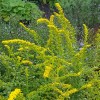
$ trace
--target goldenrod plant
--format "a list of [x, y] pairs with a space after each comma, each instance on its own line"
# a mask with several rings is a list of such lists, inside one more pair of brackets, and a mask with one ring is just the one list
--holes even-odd
[[[81, 95], [81, 99], [88, 98], [90, 100], [99, 100], [100, 96], [100, 91], [99, 93], [100, 89], [100, 29], [99, 29], [96, 34], [95, 39], [92, 44], [92, 47], [88, 49], [87, 56], [88, 60], [87, 58], [86, 61], [88, 67], [87, 68], [87, 72], [86, 70], [87, 75], [85, 76], [86, 78], [85, 77], [86, 82], [87, 80], [91, 80], [91, 78], [93, 82], [94, 80], [94, 86], [86, 91], [83, 91], [84, 95]], [[90, 71], [91, 70], [93, 71]]]
[[[29, 41], [20, 39], [16, 39], [6, 40], [2, 41], [3, 45], [7, 48], [9, 54], [3, 53], [0, 56], [1, 63], [4, 67], [4, 73], [2, 73], [2, 81], [7, 82], [9, 82], [11, 85], [7, 91], [6, 92], [6, 96], [9, 91], [10, 91], [15, 89], [10, 95], [9, 94], [8, 100], [56, 100], [80, 100], [80, 96], [82, 95], [84, 89], [84, 91], [86, 91], [91, 88], [94, 87], [95, 82], [95, 80], [93, 79], [85, 81], [84, 77], [88, 67], [86, 64], [86, 50], [92, 46], [87, 42], [88, 36], [88, 29], [86, 25], [85, 24], [83, 25], [84, 29], [84, 45], [80, 50], [77, 44], [76, 37], [76, 32], [74, 28], [71, 24], [69, 20], [64, 16], [63, 10], [59, 4], [60, 3], [56, 3], [55, 5], [58, 10], [58, 13], [56, 12], [53, 13], [55, 14], [50, 16], [50, 20], [43, 18], [38, 19], [37, 22], [39, 24], [46, 24], [49, 30], [49, 35], [45, 45], [41, 44], [41, 42], [43, 38], [38, 35], [35, 31], [28, 28], [22, 23], [19, 24], [28, 32], [32, 35], [34, 39], [34, 43]], [[18, 94], [21, 90], [25, 97], [26, 98], [21, 99], [17, 99]], [[56, 20], [58, 24], [56, 26], [55, 21]], [[17, 90], [19, 91], [17, 94], [16, 91]], [[16, 89], [16, 87], [21, 89]], [[9, 99], [12, 97], [14, 99]], [[14, 94], [14, 97], [11, 95]], [[98, 82], [98, 80], [96, 80], [96, 82]], [[3, 92], [4, 94], [4, 89]]]

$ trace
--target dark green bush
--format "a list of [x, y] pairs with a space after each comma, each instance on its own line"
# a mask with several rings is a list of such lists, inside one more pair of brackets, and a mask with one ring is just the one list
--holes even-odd
[[95, 27], [93, 26], [99, 23], [100, 23], [100, 17], [99, 19], [100, 15], [100, 0], [57, 0], [61, 5], [64, 10], [66, 17], [70, 20], [73, 25], [78, 25], [76, 26], [81, 27], [84, 23], [90, 27]]
[[1, 0], [0, 3], [0, 14], [1, 16], [0, 17], [4, 19], [4, 21], [14, 20], [12, 21], [16, 20], [17, 22], [21, 20], [35, 20], [39, 18], [40, 16], [41, 18], [42, 13], [36, 5], [36, 4], [26, 1], [28, 2], [26, 2], [22, 0]]

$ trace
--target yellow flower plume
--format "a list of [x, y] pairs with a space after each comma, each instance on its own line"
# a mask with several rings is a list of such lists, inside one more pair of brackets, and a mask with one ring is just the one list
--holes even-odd
[[10, 93], [8, 100], [12, 100], [16, 99], [17, 95], [21, 93], [21, 90], [16, 88], [15, 90]]
[[63, 10], [59, 3], [55, 3], [56, 8], [60, 11], [58, 12], [63, 15], [63, 13], [64, 15]]
[[21, 64], [25, 64], [32, 65], [33, 63], [31, 61], [27, 60], [23, 60], [21, 63]]
[[43, 76], [45, 78], [49, 77], [49, 74], [52, 68], [50, 67], [52, 66], [46, 66], [45, 69]]

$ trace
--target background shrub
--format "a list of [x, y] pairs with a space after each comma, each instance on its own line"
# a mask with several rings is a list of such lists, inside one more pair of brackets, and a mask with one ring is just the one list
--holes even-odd
[[71, 0], [57, 0], [61, 5], [64, 10], [66, 17], [70, 20], [72, 24], [78, 26], [76, 27], [81, 27], [83, 23], [84, 24], [85, 23], [86, 25], [90, 27], [94, 27], [96, 24], [100, 23], [100, 6], [99, 8], [100, 4], [100, 0], [73, 0], [75, 1]]
[[27, 2], [20, 0], [6, 0], [8, 1], [4, 0], [1, 0], [0, 3], [0, 12], [1, 16], [0, 17], [2, 17], [5, 21], [14, 20], [12, 21], [16, 20], [16, 22], [19, 22], [21, 20], [35, 20], [41, 16], [42, 14], [42, 13], [38, 8], [36, 5], [37, 4], [32, 3], [27, 1]]

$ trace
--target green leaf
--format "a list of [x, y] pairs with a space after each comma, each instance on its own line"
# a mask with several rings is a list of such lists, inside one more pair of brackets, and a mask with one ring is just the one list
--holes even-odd
[[10, 17], [8, 16], [4, 18], [4, 21], [8, 22], [10, 19]]

